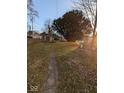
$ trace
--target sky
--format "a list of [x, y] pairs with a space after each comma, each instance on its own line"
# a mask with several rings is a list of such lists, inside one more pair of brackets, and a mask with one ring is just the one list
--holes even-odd
[[43, 28], [46, 20], [51, 19], [52, 20], [56, 18], [60, 17], [66, 12], [72, 9], [72, 0], [33, 0], [34, 4], [34, 8], [39, 12], [39, 17], [37, 18], [35, 18], [35, 25], [34, 23], [35, 27], [34, 29], [35, 29], [40, 32], [41, 32], [41, 28]]

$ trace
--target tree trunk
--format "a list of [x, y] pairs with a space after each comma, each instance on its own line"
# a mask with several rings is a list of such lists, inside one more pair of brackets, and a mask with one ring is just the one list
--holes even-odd
[[32, 32], [33, 30], [33, 16], [32, 18]]
[[48, 30], [49, 38], [49, 42], [53, 42], [52, 30], [51, 29], [49, 25], [48, 26]]
[[97, 3], [96, 6], [96, 13], [94, 26], [93, 34], [92, 45], [92, 49], [96, 48], [98, 47], [93, 45], [96, 43], [97, 43], [96, 40], [96, 33], [97, 21]]
[[96, 13], [94, 26], [93, 37], [95, 36], [97, 24], [97, 4], [96, 7]]

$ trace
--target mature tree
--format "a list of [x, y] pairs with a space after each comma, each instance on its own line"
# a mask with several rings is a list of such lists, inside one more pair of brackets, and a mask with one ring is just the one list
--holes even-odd
[[74, 0], [74, 5], [76, 8], [77, 9], [81, 10], [84, 14], [84, 16], [90, 20], [93, 28], [94, 29], [93, 32], [93, 37], [95, 34], [97, 23], [97, 0], [78, 0], [76, 3]]
[[27, 0], [27, 9], [30, 10], [33, 6], [33, 0]]
[[27, 14], [30, 20], [32, 27], [32, 32], [34, 29], [34, 25], [35, 17], [38, 17], [38, 13], [34, 8], [33, 0], [27, 0], [27, 6], [28, 12], [27, 10], [28, 13]]
[[47, 21], [46, 19], [44, 26], [45, 26], [45, 30], [46, 30], [49, 36], [49, 42], [53, 42], [53, 32], [51, 27], [52, 23], [52, 22], [49, 18]]
[[48, 31], [49, 28], [51, 27], [52, 23], [51, 19], [47, 19], [44, 23], [45, 30]]
[[90, 21], [86, 18], [83, 16], [82, 11], [75, 10], [71, 10], [73, 11], [70, 11], [64, 14], [62, 17], [55, 20], [53, 22], [52, 29], [53, 27], [54, 31], [56, 31], [65, 37], [65, 39], [69, 40], [67, 41], [72, 41], [81, 39], [83, 38], [83, 34], [82, 31], [86, 29], [89, 24], [90, 27]]

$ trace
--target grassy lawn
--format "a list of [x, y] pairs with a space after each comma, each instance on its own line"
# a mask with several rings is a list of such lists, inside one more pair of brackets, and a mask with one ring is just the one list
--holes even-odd
[[[28, 90], [32, 90], [31, 89], [32, 85], [34, 87], [38, 87], [38, 91], [36, 92], [35, 93], [39, 93], [42, 85], [43, 85], [44, 82], [47, 75], [48, 65], [50, 58], [49, 60], [49, 55], [51, 51], [52, 45], [48, 43], [41, 43], [41, 41], [37, 40], [30, 40], [29, 38], [27, 46], [28, 51], [27, 49], [27, 69], [28, 67], [27, 72], [28, 72], [27, 76], [28, 74], [27, 78], [28, 82], [27, 81], [28, 85]], [[28, 93], [33, 93], [35, 92], [30, 92], [28, 91]]]
[[58, 93], [96, 93], [96, 61], [96, 52], [92, 51], [87, 51], [79, 49], [77, 45], [74, 44], [76, 43], [70, 42], [68, 43], [60, 43], [56, 46], [58, 46], [56, 49], [57, 58], [58, 66], [59, 78]]
[[34, 86], [38, 86], [39, 90], [38, 92], [31, 92], [34, 93], [38, 93], [40, 92], [40, 88], [42, 87], [47, 75], [48, 65], [50, 58], [49, 58], [52, 48], [54, 48], [56, 53], [56, 58], [58, 70], [58, 88], [57, 93], [96, 93], [96, 71], [96, 52], [87, 50], [79, 49], [75, 42], [65, 42], [47, 43], [43, 43], [38, 40], [28, 40], [28, 55], [27, 53], [28, 59], [28, 87], [30, 90], [30, 85]]

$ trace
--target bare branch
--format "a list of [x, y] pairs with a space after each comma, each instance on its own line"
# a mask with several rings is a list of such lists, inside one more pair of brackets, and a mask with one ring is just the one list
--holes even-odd
[[76, 1], [73, 1], [75, 7], [80, 10], [84, 13], [86, 18], [88, 18], [91, 22], [93, 29], [97, 26], [95, 26], [96, 24], [96, 18], [97, 14], [96, 16], [97, 8], [96, 10], [97, 5], [96, 7], [97, 0], [77, 0], [79, 1], [74, 2]]

